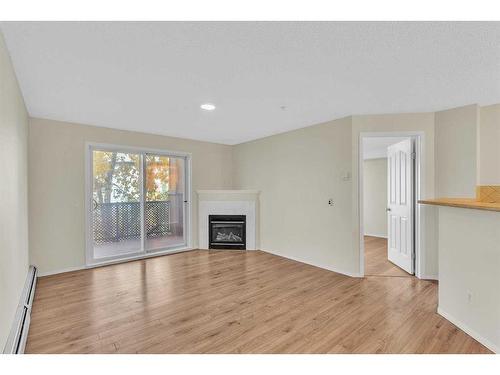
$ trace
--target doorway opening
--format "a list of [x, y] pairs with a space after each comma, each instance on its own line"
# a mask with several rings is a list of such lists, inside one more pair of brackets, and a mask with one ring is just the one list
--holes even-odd
[[419, 219], [416, 203], [419, 197], [420, 185], [420, 148], [421, 140], [419, 135], [401, 134], [375, 134], [361, 134], [360, 143], [360, 166], [359, 171], [360, 195], [359, 199], [360, 207], [360, 267], [362, 276], [409, 277], [419, 274]]

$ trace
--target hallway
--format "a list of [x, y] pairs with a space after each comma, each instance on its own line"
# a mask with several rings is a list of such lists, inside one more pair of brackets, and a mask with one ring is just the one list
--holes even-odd
[[413, 277], [409, 274], [389, 261], [387, 255], [387, 239], [383, 238], [368, 236], [364, 236], [365, 248], [365, 276], [377, 276], [400, 277]]

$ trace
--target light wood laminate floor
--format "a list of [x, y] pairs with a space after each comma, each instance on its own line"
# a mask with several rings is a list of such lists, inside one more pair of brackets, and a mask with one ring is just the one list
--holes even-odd
[[364, 236], [365, 252], [365, 276], [386, 276], [409, 277], [413, 277], [402, 269], [398, 267], [388, 260], [387, 245], [387, 239], [369, 236]]
[[37, 285], [26, 352], [31, 353], [487, 353], [487, 349], [436, 313], [437, 283], [414, 278], [380, 277], [353, 278], [259, 251], [214, 251], [197, 250], [187, 252], [40, 278]]

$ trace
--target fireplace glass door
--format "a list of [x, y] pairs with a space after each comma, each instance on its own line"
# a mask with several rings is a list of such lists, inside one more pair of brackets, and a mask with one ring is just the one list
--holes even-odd
[[209, 249], [246, 249], [246, 219], [244, 215], [209, 215]]

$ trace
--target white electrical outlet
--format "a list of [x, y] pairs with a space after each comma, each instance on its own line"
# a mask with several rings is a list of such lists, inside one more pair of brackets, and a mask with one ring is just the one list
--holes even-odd
[[469, 291], [467, 293], [467, 302], [470, 303], [471, 303], [472, 299], [472, 293], [473, 292]]

